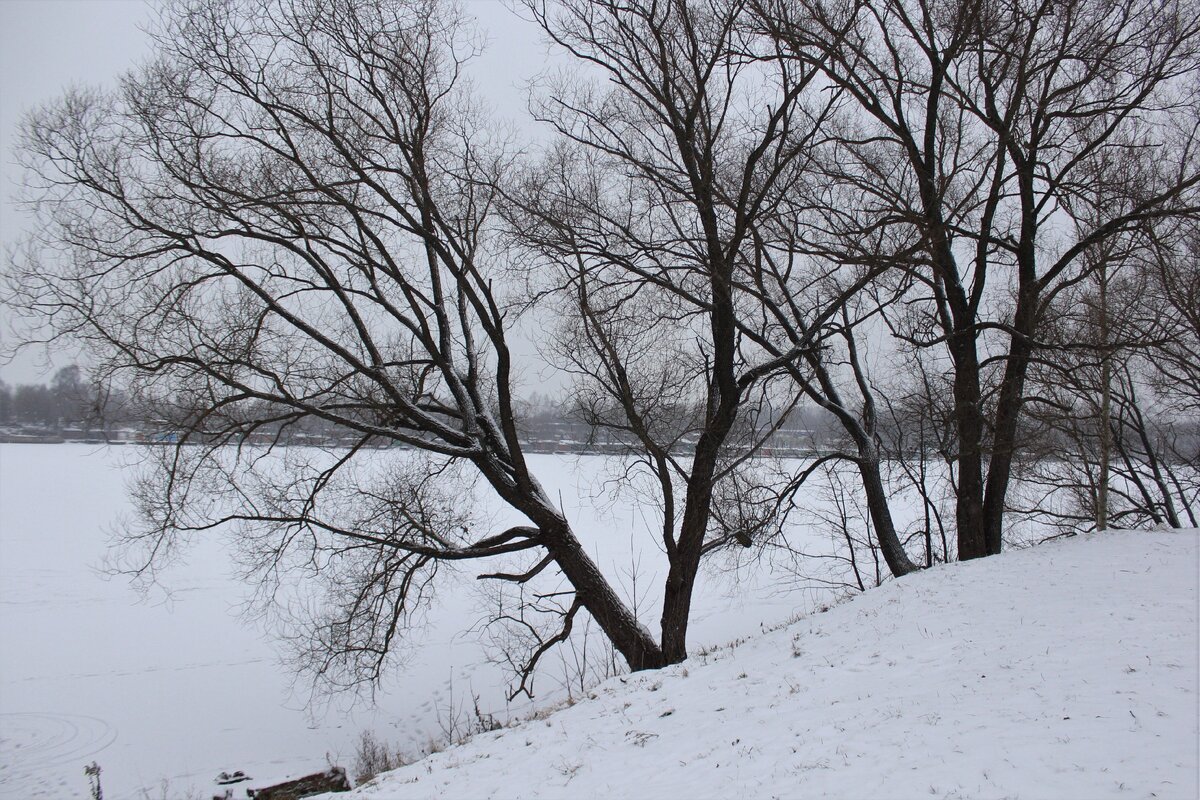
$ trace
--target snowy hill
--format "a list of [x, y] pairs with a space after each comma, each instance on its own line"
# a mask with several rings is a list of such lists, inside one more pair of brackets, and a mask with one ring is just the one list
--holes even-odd
[[376, 779], [343, 798], [625, 797], [1080, 798], [1130, 797], [1196, 798], [1200, 725], [1197, 611], [1200, 556], [1196, 532], [1111, 533], [1057, 542], [980, 561], [940, 567], [869, 592], [851, 602], [723, 651], [666, 670], [609, 680], [590, 699], [540, 720], [486, 735]]

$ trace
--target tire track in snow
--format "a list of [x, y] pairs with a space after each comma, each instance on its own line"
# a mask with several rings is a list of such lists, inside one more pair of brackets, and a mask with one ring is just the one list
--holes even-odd
[[0, 712], [0, 793], [5, 796], [35, 798], [44, 797], [64, 797], [66, 792], [74, 795], [73, 787], [44, 785], [46, 774], [51, 771], [73, 771], [67, 767], [75, 767], [81, 774], [80, 790], [84, 785], [82, 778], [82, 767], [87, 760], [111, 746], [118, 738], [118, 731], [105, 720], [89, 716], [32, 712]]

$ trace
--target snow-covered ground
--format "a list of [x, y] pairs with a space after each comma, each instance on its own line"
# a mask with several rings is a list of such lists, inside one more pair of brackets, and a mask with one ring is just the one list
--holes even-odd
[[[143, 603], [123, 579], [106, 579], [96, 571], [106, 553], [106, 532], [126, 510], [123, 463], [137, 455], [134, 447], [0, 444], [0, 798], [69, 800], [89, 796], [83, 767], [94, 760], [100, 764], [106, 799], [202, 796], [218, 772], [242, 770], [260, 781], [323, 770], [328, 759], [349, 768], [361, 730], [413, 752], [444, 738], [454, 712], [465, 718], [477, 693], [481, 709], [502, 718], [531, 712], [530, 703], [505, 706], [506, 675], [487, 659], [479, 633], [464, 633], [480, 616], [474, 573], [444, 574], [438, 606], [412, 652], [374, 699], [351, 706], [349, 697], [309, 706], [307, 692], [278, 661], [276, 641], [237, 616], [250, 589], [235, 578], [225, 542], [197, 542], [182, 565], [163, 576], [173, 595]], [[636, 572], [640, 618], [656, 629], [655, 595], [661, 592], [661, 560], [643, 520], [602, 498], [606, 459], [536, 456], [534, 467], [553, 497], [561, 497], [571, 519], [615, 583], [630, 597]], [[699, 588], [691, 639], [695, 647], [722, 643], [808, 610], [827, 596], [791, 589], [769, 574], [706, 574]], [[564, 665], [549, 658], [537, 683], [539, 703], [555, 702]]]
[[350, 796], [365, 798], [610, 797], [1095, 798], [1196, 798], [1198, 794], [1198, 672], [1197, 585], [1200, 578], [1197, 531], [1143, 533], [1117, 532], [1059, 541], [985, 560], [940, 567], [886, 585], [828, 611], [668, 670], [608, 680], [590, 698], [547, 717], [489, 734], [378, 778]]
[[[1196, 533], [1117, 535], [1053, 545], [915, 576], [787, 628], [662, 673], [609, 681], [591, 699], [542, 721], [478, 739], [402, 771], [373, 797], [513, 795], [736, 795], [965, 796], [1094, 796], [1126, 785], [1138, 796], [1195, 796], [1197, 738]], [[108, 800], [201, 796], [218, 772], [244, 770], [260, 781], [318, 771], [330, 760], [347, 767], [362, 729], [412, 752], [444, 737], [452, 707], [465, 713], [478, 693], [483, 711], [518, 716], [532, 712], [531, 704], [505, 706], [505, 674], [488, 662], [478, 634], [464, 633], [480, 615], [473, 572], [449, 576], [422, 639], [373, 701], [351, 707], [346, 697], [315, 706], [278, 661], [275, 641], [236, 615], [249, 590], [233, 574], [226, 542], [198, 542], [186, 564], [164, 576], [173, 596], [143, 604], [123, 580], [106, 580], [94, 570], [105, 555], [105, 531], [125, 511], [122, 465], [137, 449], [5, 444], [0, 449], [0, 798], [87, 798], [84, 764], [99, 762]], [[662, 563], [642, 519], [601, 497], [606, 459], [538, 456], [534, 466], [615, 583], [631, 598], [635, 572], [642, 619], [654, 629]], [[796, 590], [785, 574], [767, 569], [764, 573], [706, 574], [700, 584], [691, 639], [692, 652], [754, 633], [829, 600], [828, 595]], [[550, 661], [538, 684], [541, 705], [564, 697], [554, 689], [563, 665]]]

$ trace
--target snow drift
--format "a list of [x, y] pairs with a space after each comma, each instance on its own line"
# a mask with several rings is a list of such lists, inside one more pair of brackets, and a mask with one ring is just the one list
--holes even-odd
[[626, 797], [888, 797], [1009, 798], [1197, 797], [1198, 729], [1198, 531], [1114, 532], [1051, 543], [982, 560], [940, 567], [883, 586], [839, 607], [667, 670], [609, 680], [584, 703], [487, 735], [384, 775], [341, 798]]

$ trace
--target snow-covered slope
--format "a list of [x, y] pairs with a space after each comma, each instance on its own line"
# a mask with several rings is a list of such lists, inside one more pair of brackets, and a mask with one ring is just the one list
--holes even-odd
[[588, 700], [539, 720], [483, 736], [376, 779], [343, 798], [625, 797], [1082, 798], [1126, 797], [1197, 798], [1198, 789], [1198, 668], [1197, 594], [1200, 560], [1196, 532], [1112, 533], [1062, 541], [975, 562], [947, 566], [899, 580], [833, 609], [708, 657], [665, 670], [608, 681]]

